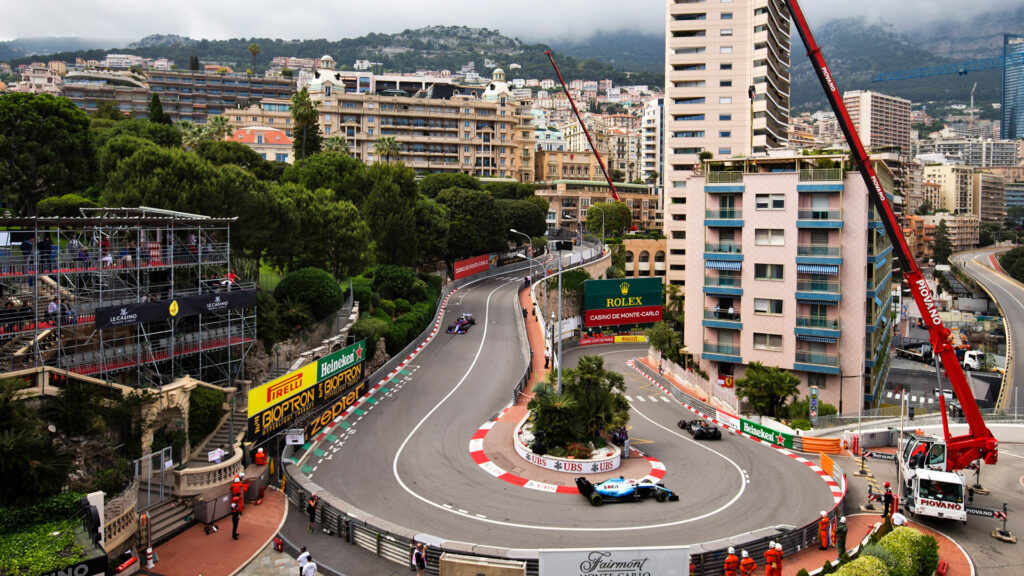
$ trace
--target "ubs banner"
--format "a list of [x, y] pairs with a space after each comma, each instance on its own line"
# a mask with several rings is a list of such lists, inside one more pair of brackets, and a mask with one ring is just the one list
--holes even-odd
[[599, 548], [539, 550], [539, 576], [686, 576], [689, 572], [690, 556], [688, 546], [676, 547], [626, 548]]
[[249, 391], [248, 406], [248, 438], [252, 441], [259, 441], [272, 435], [299, 417], [340, 396], [339, 402], [348, 398], [364, 386], [362, 382], [365, 350], [365, 339]]
[[584, 323], [586, 327], [632, 324], [642, 324], [658, 322], [662, 319], [662, 280], [659, 276], [651, 278], [639, 278], [596, 280], [587, 280], [584, 285], [585, 303]]
[[241, 290], [232, 292], [212, 293], [184, 297], [169, 301], [136, 303], [124, 306], [105, 307], [96, 309], [95, 325], [98, 329], [165, 320], [174, 317], [181, 317], [256, 306], [256, 290]]

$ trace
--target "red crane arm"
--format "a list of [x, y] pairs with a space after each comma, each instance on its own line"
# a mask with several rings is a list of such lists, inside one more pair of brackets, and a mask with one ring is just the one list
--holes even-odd
[[573, 111], [586, 137], [590, 147], [598, 161], [602, 171], [610, 187], [611, 194], [615, 201], [619, 202], [620, 200], [613, 182], [605, 165], [599, 154], [583, 121], [556, 64], [550, 50], [544, 52], [549, 58], [555, 71], [561, 85], [571, 105]]
[[940, 357], [954, 391], [959, 400], [969, 426], [969, 434], [955, 437], [949, 436], [946, 412], [942, 413], [944, 433], [947, 446], [947, 470], [965, 469], [975, 459], [984, 459], [989, 465], [997, 461], [997, 442], [987, 427], [949, 339], [950, 331], [942, 324], [935, 301], [921, 269], [912, 256], [900, 229], [895, 215], [844, 104], [838, 88], [797, 0], [786, 0], [788, 7], [816, 73], [852, 151], [855, 163], [867, 186], [871, 201], [882, 220], [884, 227], [903, 266], [904, 274], [914, 299], [927, 327], [934, 352]]

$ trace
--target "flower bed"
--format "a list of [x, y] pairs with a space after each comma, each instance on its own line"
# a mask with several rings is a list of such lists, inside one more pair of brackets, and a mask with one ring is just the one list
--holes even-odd
[[535, 465], [551, 470], [576, 474], [590, 474], [610, 472], [619, 468], [621, 464], [621, 451], [618, 447], [611, 444], [593, 451], [589, 459], [558, 457], [546, 454], [542, 455], [535, 454], [529, 447], [532, 437], [529, 430], [530, 426], [527, 422], [529, 414], [516, 427], [513, 441], [516, 452], [525, 460]]

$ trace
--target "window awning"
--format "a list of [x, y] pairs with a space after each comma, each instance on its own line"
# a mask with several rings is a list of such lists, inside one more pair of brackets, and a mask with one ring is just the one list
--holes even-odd
[[831, 306], [838, 306], [839, 302], [838, 301], [828, 300], [823, 299], [821, 300], [801, 296], [797, 298], [800, 302], [819, 304]]
[[838, 275], [839, 265], [802, 264], [797, 264], [797, 273], [804, 273], [821, 274], [832, 275]]
[[741, 269], [742, 262], [738, 261], [706, 260], [705, 265], [706, 269], [717, 270], [740, 271]]
[[833, 344], [837, 343], [837, 338], [833, 337], [796, 334], [797, 339], [812, 342], [829, 343]]

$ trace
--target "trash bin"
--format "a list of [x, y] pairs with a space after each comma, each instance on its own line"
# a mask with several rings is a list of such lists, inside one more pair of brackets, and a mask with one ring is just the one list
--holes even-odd
[[258, 465], [252, 464], [245, 468], [245, 483], [247, 487], [245, 494], [245, 500], [248, 502], [254, 502], [260, 499], [262, 493], [269, 481], [269, 465]]
[[222, 487], [210, 490], [197, 497], [194, 503], [194, 517], [197, 522], [208, 524], [212, 523], [230, 514], [231, 512], [231, 499], [230, 486], [227, 485]]

